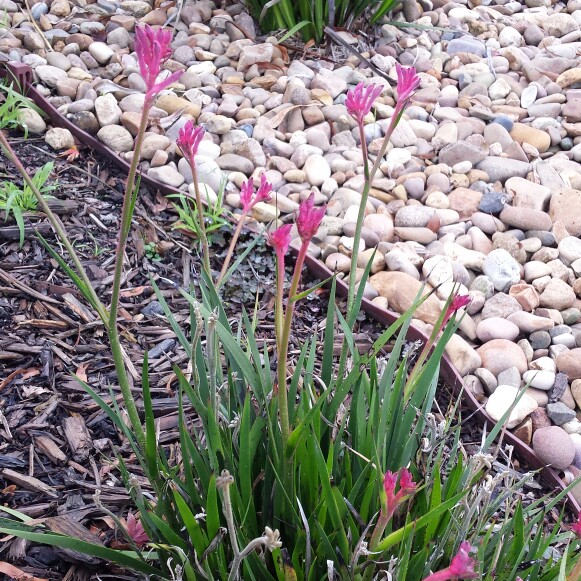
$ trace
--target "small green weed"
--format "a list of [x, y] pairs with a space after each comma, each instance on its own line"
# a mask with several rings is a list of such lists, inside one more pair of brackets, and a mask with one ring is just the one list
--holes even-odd
[[[179, 202], [173, 205], [178, 214], [179, 220], [174, 224], [173, 228], [185, 230], [194, 234], [196, 238], [200, 238], [200, 232], [198, 212], [195, 203], [191, 195], [185, 194], [175, 194], [167, 197], [178, 198]], [[215, 202], [208, 201], [207, 207], [203, 217], [207, 236], [211, 241], [211, 235], [229, 224], [228, 220], [225, 217], [226, 211], [223, 205], [223, 195], [224, 189], [220, 188]], [[199, 187], [204, 188], [203, 184]]]
[[5, 79], [0, 82], [0, 129], [22, 129], [27, 137], [27, 127], [23, 124], [21, 116], [24, 109], [30, 108], [42, 115], [42, 111], [28, 98], [20, 94], [14, 87], [14, 83], [10, 83]]
[[155, 261], [160, 261], [161, 257], [158, 251], [157, 246], [154, 242], [149, 242], [144, 245], [145, 253], [146, 257], [150, 260]]
[[[19, 228], [20, 234], [20, 246], [24, 245], [24, 235], [25, 231], [24, 216], [25, 212], [36, 210], [38, 203], [30, 187], [26, 184], [21, 188], [12, 181], [0, 182], [0, 210], [5, 211], [5, 221], [12, 214]], [[54, 167], [54, 162], [49, 162], [39, 169], [32, 178], [33, 182], [46, 199], [52, 196], [47, 195], [57, 187], [56, 184], [46, 184]]]

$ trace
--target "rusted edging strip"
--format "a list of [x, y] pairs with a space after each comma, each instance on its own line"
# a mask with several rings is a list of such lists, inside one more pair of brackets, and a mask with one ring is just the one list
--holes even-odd
[[[14, 77], [21, 91], [46, 113], [54, 125], [68, 129], [79, 142], [92, 148], [127, 172], [130, 164], [122, 159], [114, 152], [94, 137], [81, 130], [62, 115], [33, 87], [33, 71], [23, 63], [9, 62], [4, 64], [5, 69], [0, 68], [0, 77], [10, 76]], [[446, 355], [441, 362], [441, 375], [456, 395], [460, 395], [464, 404], [471, 409], [482, 423], [491, 426], [495, 423], [488, 415], [470, 391], [463, 388], [463, 380]], [[532, 449], [506, 429], [503, 435], [504, 441], [515, 448], [519, 456], [527, 462], [532, 468], [541, 469], [541, 474], [548, 484], [563, 489], [567, 486], [554, 469], [544, 466]], [[386, 327], [390, 325], [398, 318], [399, 314], [378, 307], [370, 301], [364, 298], [361, 305], [365, 312]], [[306, 261], [307, 267], [318, 278], [325, 280], [334, 274], [321, 262], [307, 254]], [[177, 189], [162, 183], [141, 173], [141, 182], [166, 194], [181, 193]], [[425, 342], [428, 338], [418, 329], [412, 325], [408, 332], [408, 340]], [[576, 515], [581, 514], [581, 507], [570, 492], [567, 496], [571, 508]], [[347, 297], [348, 286], [341, 280], [337, 280], [337, 294], [342, 297]], [[297, 250], [291, 250], [295, 255]]]

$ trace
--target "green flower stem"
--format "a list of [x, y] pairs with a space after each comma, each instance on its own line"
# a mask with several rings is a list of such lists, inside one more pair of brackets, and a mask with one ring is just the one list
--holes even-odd
[[219, 287], [227, 271], [232, 258], [233, 253], [240, 234], [246, 220], [247, 214], [245, 211], [241, 215], [235, 230], [232, 237], [223, 265], [216, 283], [216, 286]]
[[391, 136], [398, 124], [402, 116], [407, 103], [405, 102], [401, 104], [397, 103], [392, 117], [383, 142], [370, 172], [369, 183], [371, 184], [375, 175], [378, 170], [381, 163], [389, 142], [390, 142]]
[[[364, 176], [365, 180], [356, 226], [352, 251], [347, 304], [347, 323], [352, 327], [354, 324], [358, 313], [354, 311], [357, 263], [361, 233], [365, 216], [365, 211], [373, 179], [378, 170], [390, 140], [391, 136], [401, 117], [405, 108], [406, 103], [401, 104], [397, 103], [396, 107], [385, 136], [375, 161], [370, 171], [367, 146], [365, 136], [363, 123], [359, 124], [360, 139], [364, 163]], [[337, 378], [342, 378], [344, 373], [347, 359], [347, 347], [346, 338], [344, 338], [338, 368]]]
[[192, 171], [198, 217], [200, 229], [200, 235], [202, 246], [204, 268], [209, 278], [211, 279], [211, 271], [209, 249], [204, 217], [204, 207], [202, 201], [199, 187], [198, 174], [197, 168], [194, 159], [190, 160], [190, 164]]
[[277, 263], [276, 286], [275, 317], [275, 332], [277, 344], [277, 353], [280, 353], [280, 342], [283, 333], [284, 315], [283, 299], [284, 291], [285, 270], [284, 255], [278, 256], [277, 252], [276, 263]]
[[109, 317], [108, 334], [119, 384], [131, 424], [139, 444], [143, 448], [145, 444], [145, 436], [134, 399], [132, 394], [126, 369], [124, 364], [121, 344], [117, 324], [117, 319], [120, 295], [120, 290], [124, 257], [133, 214], [136, 178], [141, 149], [148, 121], [148, 115], [152, 102], [146, 98], [138, 132], [136, 138], [134, 150], [127, 181], [122, 209], [120, 233], [116, 253], [116, 258]]
[[218, 316], [216, 313], [212, 313], [208, 320], [206, 335], [206, 353], [208, 360], [208, 375], [210, 391], [210, 407], [217, 422], [219, 417], [216, 376], [217, 372], [216, 351], [216, 325], [218, 321]]
[[[286, 453], [286, 447], [290, 433], [290, 428], [288, 402], [288, 396], [286, 382], [287, 368], [288, 346], [290, 339], [295, 303], [295, 298], [301, 277], [302, 269], [310, 241], [306, 240], [301, 245], [296, 262], [293, 276], [288, 296], [288, 302], [284, 318], [284, 322], [282, 332], [278, 346], [279, 347], [277, 376], [278, 386], [278, 395], [279, 411], [281, 427], [282, 448], [283, 458]], [[279, 273], [279, 279], [284, 276], [284, 270], [282, 274]]]
[[370, 541], [369, 548], [372, 551], [374, 551], [380, 541], [392, 515], [382, 510], [376, 524]]
[[4, 133], [0, 130], [0, 143], [28, 186], [29, 186], [42, 210], [46, 215], [48, 219], [60, 240], [65, 247], [78, 273], [86, 287], [86, 291], [89, 293], [93, 307], [96, 309], [100, 318], [107, 327], [109, 314], [106, 308], [98, 297], [79, 258], [68, 237], [65, 229], [59, 217], [52, 212], [45, 199], [34, 183], [8, 141]]
[[368, 169], [368, 158], [364, 132], [362, 123], [360, 126], [361, 143], [364, 160], [365, 181], [355, 230], [351, 261], [351, 267], [349, 281], [348, 302], [347, 313], [350, 318], [350, 324], [354, 323], [356, 314], [352, 313], [355, 295], [356, 277], [357, 262], [362, 228], [365, 215], [365, 212], [373, 178], [378, 169], [393, 132], [398, 123], [403, 111], [403, 106], [396, 105], [393, 117], [392, 117], [384, 139], [371, 170]]

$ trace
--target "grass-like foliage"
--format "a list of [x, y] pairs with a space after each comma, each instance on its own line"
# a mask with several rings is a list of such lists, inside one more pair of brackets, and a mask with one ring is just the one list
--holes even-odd
[[283, 29], [288, 29], [288, 36], [300, 31], [304, 41], [312, 40], [318, 43], [323, 39], [325, 26], [344, 28], [350, 29], [361, 16], [367, 13], [372, 23], [376, 23], [399, 3], [399, 0], [281, 0], [273, 2], [272, 0], [248, 0], [247, 4], [252, 14], [259, 22], [262, 29], [268, 31]]
[[[12, 181], [2, 181], [0, 184], [0, 210], [4, 211], [6, 220], [12, 215], [17, 223], [20, 234], [20, 246], [23, 246], [25, 232], [24, 213], [37, 210], [38, 205], [38, 201], [30, 186], [26, 183], [21, 187], [16, 184]], [[47, 184], [54, 167], [54, 162], [48, 162], [32, 176], [32, 181], [36, 187], [46, 199], [51, 198], [48, 194], [56, 188], [56, 184]]]
[[[382, 579], [387, 571], [398, 581], [421, 581], [433, 571], [446, 568], [462, 539], [475, 547], [476, 572], [481, 580], [559, 580], [562, 563], [553, 549], [570, 541], [571, 534], [546, 529], [546, 518], [563, 496], [523, 503], [522, 487], [529, 475], [517, 481], [514, 471], [489, 471], [491, 438], [483, 442], [480, 454], [467, 459], [460, 442], [459, 427], [451, 418], [438, 424], [431, 412], [437, 387], [440, 354], [456, 325], [450, 325], [417, 374], [414, 392], [404, 397], [412, 350], [406, 349], [405, 335], [414, 313], [413, 308], [382, 333], [366, 354], [351, 348], [349, 371], [341, 381], [334, 376], [333, 346], [339, 328], [353, 347], [354, 342], [331, 292], [325, 330], [304, 343], [289, 381], [292, 432], [286, 448], [282, 448], [269, 350], [255, 340], [252, 319], [245, 313], [232, 325], [212, 284], [207, 281], [199, 287], [198, 296], [182, 291], [191, 306], [190, 336], [178, 325], [160, 291], [156, 290], [168, 321], [193, 363], [191, 376], [176, 368], [179, 385], [179, 446], [159, 446], [145, 360], [143, 370], [146, 445], [142, 449], [116, 407], [110, 407], [88, 385], [84, 385], [117, 428], [120, 438], [129, 442], [154, 494], [145, 494], [119, 455], [120, 471], [140, 515], [141, 531], [139, 538], [120, 525], [120, 533], [134, 544], [134, 551], [116, 551], [3, 520], [1, 532], [96, 555], [157, 579], [255, 579], [259, 580]], [[408, 466], [417, 485], [416, 493], [403, 500], [375, 544], [372, 535], [381, 516], [384, 472]], [[388, 357], [380, 354], [387, 343], [393, 347]]]

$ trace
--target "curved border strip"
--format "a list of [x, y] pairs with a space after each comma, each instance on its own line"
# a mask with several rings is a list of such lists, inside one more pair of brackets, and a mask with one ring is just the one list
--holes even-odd
[[[55, 126], [67, 128], [79, 142], [89, 146], [125, 171], [129, 171], [129, 164], [115, 153], [94, 137], [86, 133], [70, 122], [33, 87], [33, 72], [29, 66], [15, 62], [4, 63], [5, 69], [0, 68], [0, 77], [10, 76], [14, 77], [21, 91], [45, 112]], [[463, 389], [463, 381], [447, 356], [444, 357], [441, 363], [441, 375], [456, 394], [461, 393], [462, 400], [475, 414], [483, 424], [494, 425], [494, 422], [469, 390]], [[544, 478], [549, 484], [564, 489], [566, 485], [554, 469], [544, 466], [532, 449], [509, 431], [504, 429], [503, 436], [504, 440], [516, 448], [518, 455], [532, 467], [540, 470]], [[381, 308], [364, 298], [362, 302], [362, 309], [380, 323], [389, 326], [398, 318], [399, 314]], [[307, 267], [314, 275], [323, 280], [334, 275], [323, 263], [308, 254], [306, 260]], [[166, 194], [176, 194], [178, 190], [142, 174], [141, 182]], [[424, 343], [428, 339], [421, 331], [412, 325], [408, 332], [409, 339], [413, 341], [420, 340]], [[581, 507], [570, 492], [566, 494], [571, 508], [576, 516], [581, 513]], [[348, 286], [341, 280], [337, 280], [337, 292], [339, 296], [346, 297], [348, 292]], [[290, 249], [295, 255], [297, 250]]]

